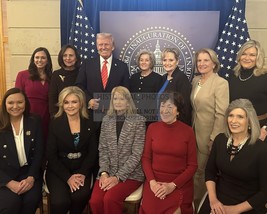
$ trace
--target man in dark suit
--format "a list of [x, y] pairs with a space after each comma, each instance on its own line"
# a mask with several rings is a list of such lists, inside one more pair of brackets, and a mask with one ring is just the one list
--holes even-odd
[[[101, 122], [104, 115], [105, 109], [107, 109], [109, 105], [109, 96], [113, 88], [117, 86], [123, 86], [129, 89], [129, 71], [127, 65], [123, 62], [113, 57], [112, 53], [114, 49], [114, 39], [112, 35], [108, 33], [98, 33], [96, 39], [96, 43], [99, 56], [95, 58], [85, 60], [82, 64], [76, 81], [76, 85], [84, 91], [86, 95], [86, 100], [88, 104], [89, 113], [89, 117], [93, 118], [95, 125], [97, 135], [99, 138], [100, 132]], [[102, 78], [103, 66], [106, 65], [107, 78], [106, 82]], [[94, 179], [97, 175], [98, 169], [99, 167], [97, 162], [94, 171]]]
[[[92, 59], [88, 59], [83, 62], [78, 76], [76, 81], [76, 85], [80, 87], [86, 94], [86, 97], [89, 109], [95, 110], [103, 108], [100, 104], [102, 98], [101, 93], [110, 93], [114, 87], [119, 86], [123, 86], [129, 88], [129, 71], [127, 65], [123, 62], [113, 57], [112, 53], [114, 49], [114, 40], [112, 35], [108, 33], [97, 33], [96, 43], [99, 56]], [[107, 84], [103, 83], [102, 75], [104, 63], [107, 67]], [[109, 106], [105, 106], [106, 109]]]

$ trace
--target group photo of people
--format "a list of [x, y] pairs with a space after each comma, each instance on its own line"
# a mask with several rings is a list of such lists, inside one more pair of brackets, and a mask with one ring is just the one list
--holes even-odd
[[46, 47], [38, 47], [33, 51], [28, 68], [17, 73], [14, 87], [6, 90], [1, 104], [0, 115], [0, 214], [35, 214], [42, 203], [43, 197], [49, 198], [49, 214], [80, 214], [84, 213], [101, 214], [113, 214], [125, 213], [125, 199], [137, 190], [141, 188], [140, 199], [135, 212], [142, 214], [267, 214], [267, 208], [267, 73], [264, 50], [259, 42], [251, 39], [242, 45], [236, 56], [236, 64], [228, 80], [218, 75], [221, 66], [216, 51], [203, 47], [194, 54], [194, 76], [192, 83], [179, 68], [180, 53], [177, 48], [165, 48], [162, 52], [161, 59], [165, 74], [161, 75], [154, 71], [155, 57], [150, 50], [141, 50], [136, 57], [136, 63], [140, 72], [131, 75], [126, 64], [114, 56], [115, 43], [112, 34], [103, 32], [96, 35], [97, 57], [83, 60], [76, 47], [70, 44], [64, 45], [58, 53], [58, 64], [60, 68], [54, 71], [50, 54]]

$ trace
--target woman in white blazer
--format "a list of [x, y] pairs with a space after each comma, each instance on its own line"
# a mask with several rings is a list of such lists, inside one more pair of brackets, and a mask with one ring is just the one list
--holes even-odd
[[194, 196], [195, 208], [197, 208], [201, 199], [204, 195], [206, 191], [204, 176], [205, 167], [207, 162], [212, 144], [215, 137], [220, 133], [224, 131], [223, 127], [224, 115], [226, 109], [229, 103], [229, 89], [228, 82], [217, 74], [220, 68], [220, 64], [216, 54], [213, 50], [205, 48], [198, 50], [195, 56], [195, 69], [200, 74], [193, 79], [192, 84], [191, 101], [193, 110], [192, 117], [192, 124], [195, 131], [197, 146], [198, 169], [195, 175], [194, 182]]

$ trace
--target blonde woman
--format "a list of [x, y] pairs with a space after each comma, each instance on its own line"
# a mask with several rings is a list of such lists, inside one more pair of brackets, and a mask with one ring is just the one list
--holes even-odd
[[90, 188], [92, 168], [95, 163], [97, 154], [97, 145], [93, 122], [88, 117], [84, 92], [79, 88], [75, 86], [70, 86], [65, 88], [60, 92], [58, 105], [59, 109], [53, 120], [51, 121], [48, 140], [47, 151], [48, 167], [47, 165], [46, 180], [51, 198], [51, 203], [50, 210], [51, 214], [67, 213], [68, 211], [72, 214], [80, 214], [88, 202], [90, 195]]
[[194, 197], [195, 207], [197, 208], [199, 203], [206, 191], [205, 182], [204, 178], [205, 178], [204, 172], [206, 164], [214, 138], [220, 133], [224, 131], [223, 120], [224, 122], [224, 114], [229, 102], [229, 89], [228, 82], [217, 74], [220, 68], [219, 61], [215, 52], [210, 49], [204, 48], [195, 53], [195, 70], [200, 74], [193, 79], [192, 83], [191, 104], [192, 102], [193, 111], [192, 124], [195, 132], [197, 144], [198, 169], [195, 175], [194, 184], [195, 182], [194, 191]]
[[230, 101], [241, 98], [249, 99], [252, 103], [255, 109], [260, 123], [261, 129], [261, 134], [260, 139], [266, 141], [267, 131], [266, 132], [267, 124], [267, 68], [265, 65], [265, 56], [264, 51], [259, 42], [254, 40], [250, 40], [242, 45], [238, 53], [236, 58], [237, 64], [232, 74], [229, 79], [230, 97]]
[[114, 214], [119, 214], [123, 212], [123, 201], [142, 184], [144, 180], [144, 176], [141, 165], [141, 156], [143, 151], [145, 135], [145, 118], [135, 113], [136, 109], [130, 93], [128, 89], [119, 85], [112, 90], [111, 97], [110, 106], [106, 116], [103, 119], [100, 136], [99, 149], [99, 176], [95, 182], [90, 202], [90, 206], [93, 213]]

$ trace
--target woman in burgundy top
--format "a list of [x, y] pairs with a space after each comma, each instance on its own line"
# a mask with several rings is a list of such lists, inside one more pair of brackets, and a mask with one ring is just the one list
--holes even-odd
[[196, 143], [194, 133], [192, 128], [177, 119], [183, 111], [182, 96], [177, 93], [171, 93], [169, 94], [162, 94], [160, 101], [160, 116], [162, 121], [151, 124], [148, 128], [146, 136], [146, 140], [142, 160], [142, 164], [146, 179], [144, 184], [143, 197], [140, 213], [152, 213], [156, 214], [165, 213], [174, 213], [193, 214], [193, 209], [192, 205], [193, 197], [193, 177], [197, 168], [196, 149]]
[[42, 124], [44, 132], [44, 136], [46, 137], [48, 133], [48, 126], [50, 118], [48, 108], [48, 92], [49, 84], [52, 72], [52, 63], [50, 54], [47, 49], [43, 47], [38, 47], [33, 53], [31, 57], [29, 66], [28, 70], [20, 71], [17, 75], [15, 86], [23, 90], [27, 96], [29, 100], [31, 108], [30, 112], [40, 115], [42, 119]]

